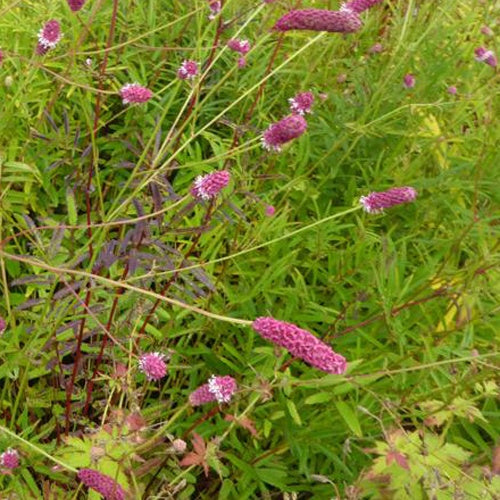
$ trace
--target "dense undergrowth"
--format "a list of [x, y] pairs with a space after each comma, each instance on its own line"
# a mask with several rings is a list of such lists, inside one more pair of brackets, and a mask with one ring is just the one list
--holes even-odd
[[[224, 1], [221, 13], [213, 1], [90, 0], [76, 13], [62, 0], [4, 0], [0, 5], [0, 189], [0, 314], [6, 322], [0, 341], [0, 451], [16, 450], [19, 464], [1, 458], [0, 498], [100, 498], [77, 479], [78, 470], [92, 468], [116, 480], [131, 498], [498, 498], [500, 469], [497, 366], [498, 298], [498, 110], [495, 106], [496, 67], [473, 58], [478, 46], [495, 51], [496, 9], [491, 2], [387, 0], [360, 14], [364, 25], [354, 34], [271, 30], [276, 20], [293, 8], [339, 8], [337, 1]], [[347, 372], [328, 375], [257, 335], [250, 322], [267, 315], [311, 331], [347, 359]], [[313, 113], [305, 115], [308, 130], [276, 152], [261, 148], [262, 131], [289, 114], [289, 99], [306, 90], [314, 93]], [[229, 402], [192, 406], [189, 395], [213, 375], [234, 377], [239, 388]], [[399, 186], [413, 186], [417, 200], [374, 215], [361, 210], [360, 197]], [[230, 171], [230, 184], [208, 201], [191, 194], [196, 177], [219, 170]], [[37, 53], [38, 32], [49, 19], [58, 19], [64, 37], [44, 54]], [[143, 104], [123, 105], [120, 89], [134, 81], [152, 91], [152, 98]], [[149, 381], [139, 359], [150, 352], [164, 355], [167, 375]], [[183, 60], [197, 61], [200, 72], [192, 79], [178, 78]], [[248, 39], [251, 51], [239, 54], [226, 45], [230, 39]]]

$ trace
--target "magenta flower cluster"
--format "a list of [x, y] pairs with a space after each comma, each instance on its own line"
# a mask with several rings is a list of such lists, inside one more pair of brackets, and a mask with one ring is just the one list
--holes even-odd
[[304, 330], [293, 324], [277, 320], [271, 317], [259, 317], [252, 324], [252, 328], [264, 338], [286, 349], [294, 356], [303, 360], [312, 366], [328, 373], [335, 374], [341, 374], [345, 372], [347, 364], [345, 358], [339, 354], [335, 353], [331, 347], [306, 330]]
[[349, 11], [357, 13], [360, 13], [382, 2], [384, 0], [352, 0], [341, 5], [341, 11]]
[[1, 315], [0, 317], [0, 335], [2, 335], [6, 329], [7, 325], [6, 321], [5, 320]]
[[137, 83], [128, 83], [121, 88], [119, 92], [123, 102], [123, 104], [140, 104], [144, 103], [148, 101], [152, 98], [153, 94], [148, 88], [142, 86]]
[[292, 114], [275, 123], [270, 125], [264, 132], [261, 140], [264, 148], [268, 150], [281, 151], [283, 145], [288, 142], [301, 136], [307, 130], [307, 121], [299, 114]]
[[167, 366], [164, 360], [165, 356], [166, 355], [155, 352], [142, 355], [139, 359], [139, 367], [141, 371], [145, 374], [148, 380], [159, 380], [165, 376], [167, 371]]
[[192, 406], [197, 406], [208, 403], [217, 401], [220, 404], [225, 403], [229, 403], [237, 389], [237, 384], [234, 378], [230, 376], [217, 376], [213, 375], [206, 384], [202, 385], [190, 394], [189, 399]]
[[19, 466], [19, 455], [16, 449], [9, 448], [0, 455], [0, 466], [6, 469], [13, 470]]
[[298, 93], [295, 97], [289, 99], [291, 113], [296, 113], [302, 115], [312, 112], [312, 106], [314, 102], [314, 97], [311, 91]]
[[47, 22], [42, 28], [39, 32], [38, 37], [38, 42], [36, 50], [37, 54], [42, 55], [46, 53], [50, 50], [55, 48], [62, 38], [62, 34], [60, 24], [57, 20], [53, 19]]
[[350, 33], [358, 31], [362, 27], [362, 22], [357, 13], [349, 10], [340, 11], [336, 11], [321, 9], [304, 9], [302, 10], [293, 10], [281, 17], [275, 24], [274, 29], [278, 31], [301, 30], [336, 32]]
[[416, 82], [416, 79], [414, 75], [410, 73], [407, 73], [403, 78], [403, 86], [408, 89], [410, 89], [414, 87]]
[[178, 78], [182, 80], [192, 80], [197, 76], [199, 72], [198, 63], [192, 60], [184, 60], [177, 72]]
[[384, 209], [393, 207], [394, 206], [411, 202], [415, 200], [417, 196], [416, 190], [412, 187], [397, 187], [381, 192], [373, 192], [366, 196], [360, 197], [360, 202], [364, 210], [368, 213], [381, 213]]
[[71, 10], [74, 12], [78, 11], [82, 9], [86, 1], [87, 0], [67, 0], [67, 2]]
[[209, 0], [209, 5], [210, 13], [208, 17], [209, 20], [213, 20], [220, 12], [222, 8], [222, 5], [220, 0]]
[[125, 500], [126, 497], [124, 489], [112, 478], [96, 470], [88, 468], [83, 468], [78, 471], [78, 479], [86, 486], [101, 494], [105, 500]]
[[192, 195], [196, 198], [204, 200], [209, 200], [215, 198], [223, 188], [227, 186], [230, 180], [230, 173], [225, 170], [221, 170], [202, 176], [198, 176], [195, 180], [190, 191]]
[[479, 62], [483, 62], [487, 64], [492, 67], [496, 67], [497, 65], [497, 59], [493, 51], [489, 50], [484, 47], [479, 47], [475, 49], [475, 59]]
[[227, 46], [232, 50], [240, 54], [240, 56], [238, 59], [238, 66], [241, 68], [246, 65], [246, 60], [244, 56], [250, 51], [251, 46], [248, 40], [231, 39], [227, 42]]

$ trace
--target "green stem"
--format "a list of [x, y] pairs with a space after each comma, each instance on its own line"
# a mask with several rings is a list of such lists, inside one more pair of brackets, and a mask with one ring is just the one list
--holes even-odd
[[26, 440], [5, 427], [0, 425], [0, 432], [3, 432], [17, 440], [22, 442], [23, 444], [52, 461], [66, 469], [77, 474], [78, 470], [77, 469], [59, 460], [46, 452], [42, 449]]

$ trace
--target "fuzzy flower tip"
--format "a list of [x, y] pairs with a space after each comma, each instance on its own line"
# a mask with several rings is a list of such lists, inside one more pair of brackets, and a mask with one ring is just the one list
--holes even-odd
[[4, 54], [2, 50], [0, 48], [0, 67], [4, 59]]
[[2, 335], [6, 329], [7, 325], [7, 324], [4, 318], [0, 316], [0, 335]]
[[270, 150], [281, 151], [281, 146], [286, 143], [302, 135], [307, 128], [307, 122], [300, 114], [293, 114], [269, 126], [267, 130], [263, 133], [262, 142], [263, 148]]
[[373, 192], [366, 196], [360, 197], [360, 202], [362, 206], [367, 213], [381, 213], [385, 209], [398, 205], [411, 202], [415, 200], [417, 196], [417, 193], [415, 189], [411, 187], [397, 187], [381, 192]]
[[357, 13], [349, 10], [340, 11], [336, 11], [320, 9], [305, 9], [301, 10], [293, 10], [281, 17], [275, 24], [274, 29], [278, 31], [301, 30], [336, 32], [340, 32], [349, 33], [358, 31], [361, 27], [362, 23]]
[[480, 47], [476, 49], [475, 50], [475, 57], [476, 61], [485, 63], [492, 67], [496, 67], [497, 65], [497, 59], [493, 51], [489, 50], [484, 47]]
[[0, 466], [1, 466], [7, 469], [16, 469], [19, 465], [19, 455], [16, 449], [9, 448], [0, 455]]
[[243, 55], [247, 54], [250, 50], [251, 46], [248, 40], [230, 39], [227, 43], [227, 45], [230, 49], [239, 53]]
[[328, 373], [337, 374], [342, 374], [346, 369], [346, 361], [344, 357], [334, 352], [331, 347], [306, 330], [304, 330], [293, 324], [277, 320], [271, 317], [260, 317], [255, 320], [252, 325], [253, 329], [264, 338], [280, 346], [285, 348], [294, 356], [300, 358], [312, 366]]
[[458, 91], [456, 86], [450, 86], [447, 88], [447, 92], [451, 95], [456, 95]]
[[230, 402], [234, 393], [237, 389], [237, 385], [235, 379], [230, 376], [217, 376], [213, 375], [206, 384], [203, 385], [190, 394], [189, 399], [192, 406], [198, 406], [207, 403], [216, 401], [221, 404]]
[[216, 18], [216, 17], [220, 12], [222, 8], [222, 3], [218, 0], [213, 0], [215, 1], [210, 0], [209, 3], [210, 14], [208, 17], [209, 20], [212, 20]]
[[308, 92], [303, 92], [299, 93], [294, 97], [289, 99], [290, 107], [292, 113], [296, 113], [300, 115], [303, 115], [307, 113], [311, 113], [311, 109], [314, 102], [314, 97], [311, 92], [307, 91]]
[[86, 1], [87, 0], [67, 0], [68, 5], [73, 12], [75, 12], [81, 10], [84, 5]]
[[137, 83], [130, 83], [125, 85], [120, 89], [119, 93], [121, 97], [124, 104], [139, 104], [144, 103], [151, 99], [153, 95], [151, 91], [147, 88], [142, 86]]
[[357, 13], [360, 13], [382, 2], [384, 0], [352, 0], [341, 5], [341, 11], [349, 11]]
[[48, 21], [39, 32], [38, 37], [37, 53], [41, 55], [46, 53], [47, 51], [55, 48], [61, 39], [62, 35], [60, 25], [58, 21], [53, 19]]
[[141, 356], [139, 360], [139, 367], [141, 371], [145, 374], [148, 380], [159, 380], [165, 376], [167, 370], [167, 366], [164, 360], [165, 355], [158, 353], [149, 353]]
[[227, 186], [230, 180], [230, 173], [226, 169], [202, 176], [197, 177], [192, 186], [190, 192], [195, 198], [207, 200], [215, 198], [220, 191]]
[[189, 80], [194, 79], [197, 75], [199, 71], [197, 62], [190, 60], [184, 60], [182, 64], [178, 70], [177, 73], [178, 78], [182, 80]]
[[78, 470], [78, 478], [84, 485], [96, 491], [102, 495], [105, 500], [125, 500], [125, 491], [114, 479], [96, 470], [86, 468]]
[[403, 86], [408, 89], [410, 89], [414, 87], [416, 82], [415, 76], [413, 74], [409, 73], [410, 74], [406, 74], [403, 79]]

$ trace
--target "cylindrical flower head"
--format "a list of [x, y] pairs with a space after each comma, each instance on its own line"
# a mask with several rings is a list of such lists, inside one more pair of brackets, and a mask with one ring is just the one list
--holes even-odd
[[123, 101], [123, 104], [140, 104], [146, 102], [152, 98], [153, 94], [148, 88], [142, 86], [137, 83], [130, 83], [125, 85], [120, 89], [119, 93]]
[[300, 115], [294, 114], [284, 118], [278, 122], [271, 124], [263, 134], [262, 141], [263, 147], [269, 150], [281, 151], [281, 146], [286, 143], [302, 135], [307, 128], [307, 121]]
[[360, 13], [372, 7], [377, 4], [382, 2], [384, 0], [352, 0], [341, 5], [341, 10], [348, 10], [356, 13]]
[[0, 455], [0, 466], [1, 466], [7, 469], [16, 469], [19, 465], [19, 455], [16, 449], [9, 448]]
[[346, 361], [344, 357], [334, 352], [332, 348], [308, 331], [304, 330], [293, 324], [277, 320], [271, 317], [259, 317], [252, 324], [252, 328], [264, 338], [286, 349], [294, 356], [300, 358], [312, 366], [328, 373], [337, 374], [342, 374], [346, 369]]
[[0, 316], [0, 335], [2, 335], [6, 329], [7, 325], [7, 324], [4, 318]]
[[67, 2], [71, 10], [74, 12], [81, 10], [86, 1], [87, 0], [67, 0]]
[[211, 173], [204, 176], [198, 176], [195, 180], [190, 191], [193, 196], [199, 199], [208, 200], [216, 197], [221, 190], [228, 185], [230, 178], [230, 173], [225, 170], [224, 170]]
[[403, 79], [403, 86], [408, 89], [410, 89], [414, 87], [416, 82], [415, 76], [413, 74], [409, 73], [410, 74], [406, 74]]
[[125, 500], [125, 491], [114, 479], [96, 470], [86, 468], [78, 470], [78, 478], [84, 485], [96, 491], [102, 495], [105, 500]]
[[4, 54], [2, 50], [0, 48], [0, 67], [4, 59]]
[[230, 49], [235, 51], [243, 55], [247, 54], [250, 50], [250, 44], [248, 40], [230, 39], [227, 43], [227, 45]]
[[452, 95], [456, 95], [457, 93], [457, 87], [455, 86], [450, 86], [447, 88], [447, 92]]
[[409, 203], [415, 200], [417, 196], [417, 193], [415, 189], [411, 187], [397, 187], [381, 192], [373, 192], [366, 196], [360, 197], [360, 202], [364, 209], [368, 213], [381, 213], [384, 209], [392, 207], [400, 204]]
[[358, 31], [363, 24], [357, 13], [350, 11], [336, 11], [320, 9], [304, 9], [302, 10], [293, 10], [281, 17], [274, 26], [274, 29], [279, 31], [300, 30], [339, 32], [349, 33]]
[[300, 115], [303, 115], [307, 113], [311, 113], [311, 109], [314, 102], [314, 97], [311, 92], [307, 91], [308, 92], [303, 92], [299, 93], [294, 97], [289, 99], [290, 107], [292, 113], [296, 113]]
[[237, 385], [235, 379], [230, 376], [215, 376], [213, 375], [206, 384], [203, 385], [190, 394], [189, 399], [192, 406], [197, 406], [216, 401], [221, 404], [230, 402], [234, 393], [237, 389]]
[[165, 355], [158, 353], [149, 353], [141, 356], [139, 360], [139, 366], [140, 370], [144, 373], [149, 380], [159, 380], [165, 376], [167, 370], [167, 366], [164, 360]]
[[40, 31], [38, 35], [38, 40], [37, 53], [39, 45], [40, 50], [45, 50], [45, 52], [56, 47], [62, 37], [60, 25], [58, 21], [53, 19], [48, 21], [43, 27]]
[[193, 79], [197, 76], [198, 72], [198, 63], [192, 60], [184, 60], [182, 64], [178, 70], [177, 73], [178, 78], [184, 80]]
[[487, 49], [483, 47], [478, 47], [480, 48], [475, 49], [475, 57], [476, 61], [483, 62], [484, 62], [492, 67], [496, 67], [497, 65], [497, 59], [493, 51]]

